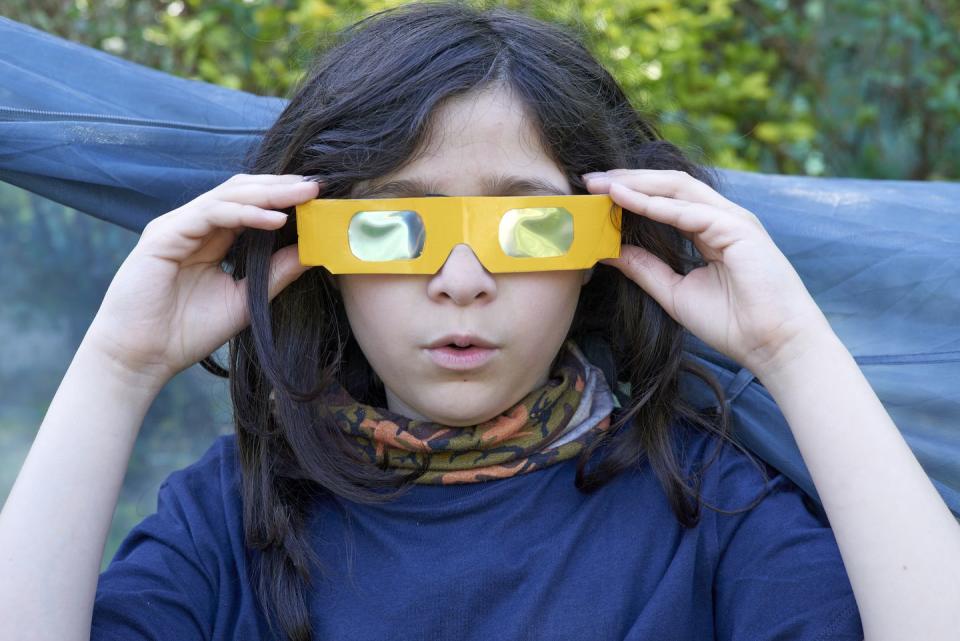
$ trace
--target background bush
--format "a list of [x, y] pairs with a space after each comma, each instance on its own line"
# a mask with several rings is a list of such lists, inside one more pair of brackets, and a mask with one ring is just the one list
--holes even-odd
[[[702, 153], [716, 166], [772, 173], [924, 180], [956, 179], [960, 174], [960, 4], [957, 0], [886, 0], [877, 3], [854, 0], [554, 0], [547, 2], [471, 2], [478, 6], [502, 5], [568, 26], [583, 36], [589, 46], [623, 84], [634, 102], [649, 111], [668, 139]], [[206, 81], [262, 95], [285, 96], [300, 75], [312, 48], [363, 15], [402, 3], [365, 0], [242, 1], [238, 0], [67, 1], [5, 0], [4, 16], [179, 76]]]

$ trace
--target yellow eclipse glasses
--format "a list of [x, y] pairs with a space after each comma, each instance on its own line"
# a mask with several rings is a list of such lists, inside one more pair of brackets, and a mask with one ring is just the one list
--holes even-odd
[[334, 274], [434, 274], [441, 268], [455, 245], [463, 243], [469, 245], [485, 268], [491, 273], [588, 269], [601, 259], [620, 257], [622, 208], [607, 195], [582, 195], [501, 197], [440, 197], [349, 199], [315, 199], [296, 206], [299, 259], [302, 265], [322, 265]]

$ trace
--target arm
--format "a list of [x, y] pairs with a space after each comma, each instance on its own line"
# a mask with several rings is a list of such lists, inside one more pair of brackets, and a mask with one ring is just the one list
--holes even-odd
[[824, 329], [782, 351], [782, 356], [757, 374], [786, 417], [830, 521], [860, 612], [867, 641], [914, 639], [949, 641], [960, 636], [960, 528], [847, 349], [832, 331]]
[[682, 275], [646, 248], [624, 243], [619, 258], [599, 261], [617, 267], [653, 297], [671, 317], [709, 345], [747, 367], [766, 386], [786, 418], [829, 518], [854, 593], [867, 640], [897, 639], [954, 640], [960, 632], [960, 528], [846, 348], [837, 337], [793, 266], [768, 234], [757, 216], [683, 171], [617, 168], [599, 175], [585, 174], [589, 192], [606, 193], [626, 210], [675, 227], [696, 245], [707, 264]]
[[[249, 324], [246, 279], [236, 281], [220, 267], [231, 242], [246, 228], [276, 229], [287, 223], [287, 215], [270, 208], [287, 208], [314, 198], [321, 187], [299, 175], [238, 174], [208, 192], [146, 224], [139, 241], [118, 270], [91, 325], [54, 398], [0, 516], [0, 639], [90, 639], [99, 567], [123, 478], [140, 425], [155, 396], [170, 378], [211, 353]], [[310, 267], [299, 263], [296, 243], [273, 253], [268, 281], [269, 301]]]
[[22, 468], [0, 515], [0, 639], [87, 640], [90, 636], [93, 605], [102, 556], [132, 448], [145, 414], [162, 385], [150, 378], [137, 376], [83, 341], [80, 346], [51, 403]]

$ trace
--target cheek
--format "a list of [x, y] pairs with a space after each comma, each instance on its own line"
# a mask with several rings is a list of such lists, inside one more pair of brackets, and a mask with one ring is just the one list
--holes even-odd
[[376, 323], [377, 315], [377, 309], [384, 305], [377, 287], [373, 284], [360, 279], [347, 278], [340, 281], [340, 290], [349, 322], [355, 333], [363, 333], [364, 329], [371, 325]]
[[535, 320], [537, 324], [548, 323], [552, 321], [559, 323], [568, 321], [575, 310], [581, 288], [582, 279], [578, 271], [577, 275], [565, 274], [540, 274], [517, 287], [513, 293], [514, 307], [519, 310], [527, 317]]
[[379, 277], [366, 275], [350, 275], [341, 277], [339, 285], [345, 308], [351, 328], [358, 338], [366, 337], [369, 342], [395, 334], [401, 329], [401, 320], [410, 316], [409, 302], [411, 294], [400, 282], [383, 280]]

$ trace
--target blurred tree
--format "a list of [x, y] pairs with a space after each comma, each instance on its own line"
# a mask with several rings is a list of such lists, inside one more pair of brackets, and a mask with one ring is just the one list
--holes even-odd
[[[880, 4], [846, 0], [669, 0], [555, 0], [475, 0], [469, 4], [486, 7], [502, 5], [566, 25], [582, 36], [590, 48], [621, 82], [636, 106], [649, 114], [665, 136], [702, 161], [722, 167], [777, 173], [900, 179], [956, 179], [960, 174], [960, 50], [955, 44], [960, 27], [959, 0], [888, 0]], [[314, 50], [331, 44], [339, 29], [372, 12], [403, 3], [379, 0], [154, 0], [66, 1], [6, 0], [5, 16], [166, 72], [263, 95], [288, 96]]]
[[817, 132], [812, 145], [779, 146], [780, 131], [774, 128], [764, 132], [764, 137], [789, 158], [777, 162], [777, 166], [799, 165], [810, 152], [816, 152], [830, 175], [893, 179], [957, 179], [960, 175], [960, 84], [960, 3], [955, 0], [888, 0], [882, 3], [853, 0], [741, 0], [736, 7], [748, 28], [747, 37], [779, 56], [780, 64], [773, 82], [777, 94], [792, 99], [800, 111], [811, 116]]

